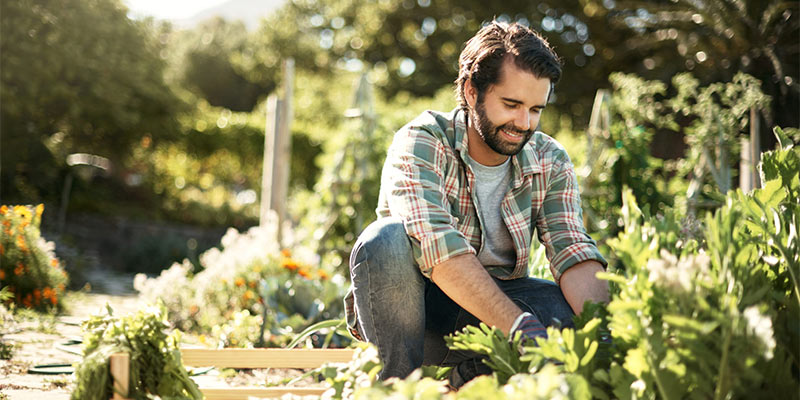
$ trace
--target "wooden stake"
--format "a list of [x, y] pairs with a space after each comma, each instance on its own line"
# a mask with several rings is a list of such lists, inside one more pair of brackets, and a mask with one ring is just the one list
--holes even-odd
[[110, 355], [110, 372], [112, 377], [114, 394], [113, 395], [112, 400], [127, 400], [129, 388], [129, 382], [130, 376], [129, 372], [130, 366], [130, 355], [127, 353], [118, 353]]

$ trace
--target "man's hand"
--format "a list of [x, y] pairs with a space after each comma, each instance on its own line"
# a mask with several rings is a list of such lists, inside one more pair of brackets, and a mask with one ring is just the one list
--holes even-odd
[[532, 341], [537, 337], [547, 338], [547, 334], [545, 326], [541, 323], [537, 317], [530, 313], [525, 312], [518, 317], [514, 327], [512, 327], [509, 337], [512, 338], [517, 332], [521, 332], [522, 342]]
[[454, 257], [433, 267], [431, 276], [431, 280], [449, 297], [460, 306], [486, 324], [495, 326], [506, 334], [509, 334], [515, 319], [523, 312], [497, 285], [486, 270], [473, 254], [467, 254]]
[[592, 260], [587, 260], [571, 267], [565, 271], [560, 280], [560, 286], [565, 298], [570, 305], [576, 315], [581, 313], [586, 299], [595, 302], [609, 303], [609, 295], [607, 282], [596, 278], [595, 273], [605, 271], [599, 262]]

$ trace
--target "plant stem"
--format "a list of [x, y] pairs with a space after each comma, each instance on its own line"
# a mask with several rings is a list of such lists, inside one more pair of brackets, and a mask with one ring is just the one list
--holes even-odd
[[728, 359], [729, 349], [731, 341], [732, 336], [732, 326], [726, 333], [722, 351], [722, 356], [720, 361], [719, 380], [717, 386], [715, 390], [715, 394], [714, 399], [718, 400], [722, 399], [724, 395], [722, 387], [728, 385], [725, 385], [726, 374]]

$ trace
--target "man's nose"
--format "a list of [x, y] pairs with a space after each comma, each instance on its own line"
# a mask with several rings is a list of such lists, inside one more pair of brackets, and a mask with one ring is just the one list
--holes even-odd
[[514, 122], [515, 124], [515, 128], [522, 131], [526, 131], [530, 129], [531, 117], [530, 113], [526, 110], [521, 110], [517, 115]]

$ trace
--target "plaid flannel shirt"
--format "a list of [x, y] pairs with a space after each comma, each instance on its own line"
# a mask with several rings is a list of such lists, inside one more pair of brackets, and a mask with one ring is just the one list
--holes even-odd
[[[467, 128], [464, 110], [457, 109], [447, 114], [427, 111], [398, 131], [388, 151], [382, 174], [377, 214], [379, 218], [392, 216], [400, 217], [411, 240], [415, 258], [423, 275], [429, 278], [435, 266], [455, 256], [466, 254], [476, 254], [482, 246], [482, 224], [475, 208], [471, 190], [475, 185], [475, 177], [467, 162]], [[499, 279], [514, 279], [528, 276], [528, 260], [534, 228], [545, 248], [551, 271], [557, 283], [568, 268], [583, 261], [592, 260], [608, 265], [583, 226], [579, 189], [572, 164], [564, 148], [552, 138], [541, 132], [536, 132], [520, 153], [512, 157], [512, 183], [502, 202], [502, 216], [512, 238], [516, 253], [516, 263], [512, 269], [494, 268], [488, 272]], [[352, 289], [345, 299], [348, 327], [358, 337]]]

